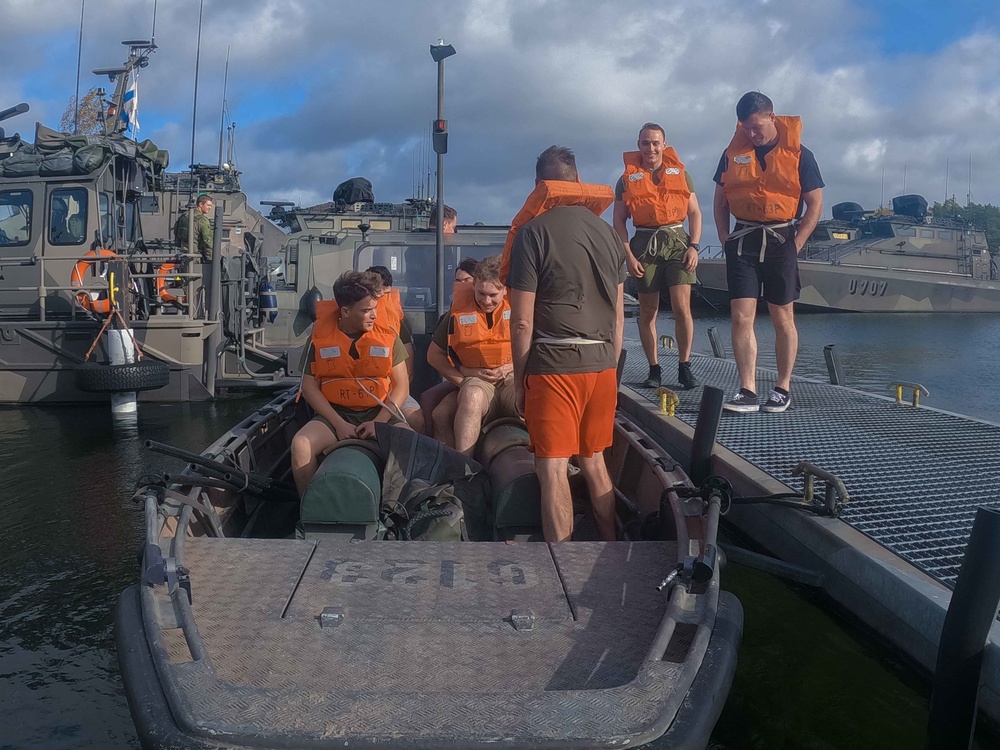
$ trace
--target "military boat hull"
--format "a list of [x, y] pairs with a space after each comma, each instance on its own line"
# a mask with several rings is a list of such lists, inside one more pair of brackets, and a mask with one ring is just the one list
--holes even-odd
[[[799, 268], [802, 290], [795, 308], [812, 311], [845, 312], [931, 312], [1000, 313], [1000, 281], [973, 279], [965, 275], [845, 264], [835, 265], [825, 261], [799, 260]], [[699, 294], [714, 305], [728, 305], [729, 298], [724, 259], [702, 259], [698, 265]]]

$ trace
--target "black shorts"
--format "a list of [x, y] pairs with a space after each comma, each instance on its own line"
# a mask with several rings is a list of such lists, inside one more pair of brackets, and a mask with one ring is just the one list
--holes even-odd
[[768, 236], [763, 263], [760, 259], [760, 233], [754, 233], [745, 237], [741, 254], [737, 255], [738, 240], [727, 241], [725, 249], [727, 279], [730, 299], [750, 298], [755, 299], [762, 297], [769, 303], [776, 305], [785, 305], [799, 299], [801, 288], [798, 267], [798, 256], [795, 250], [793, 227], [779, 230], [786, 239], [781, 240]]

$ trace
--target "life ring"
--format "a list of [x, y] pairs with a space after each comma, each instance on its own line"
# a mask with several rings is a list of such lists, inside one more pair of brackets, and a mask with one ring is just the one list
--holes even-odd
[[[104, 278], [107, 274], [107, 268], [106, 261], [101, 259], [108, 259], [117, 257], [115, 252], [104, 248], [88, 251], [81, 260], [77, 262], [71, 274], [70, 283], [72, 288], [79, 288], [84, 286], [88, 267], [92, 272], [95, 278], [99, 277]], [[81, 291], [76, 294], [76, 300], [84, 309], [92, 313], [104, 315], [111, 312], [112, 307], [107, 290], [89, 292]]]
[[177, 295], [173, 294], [169, 285], [172, 282], [181, 281], [178, 277], [171, 278], [172, 273], [178, 268], [178, 264], [171, 262], [167, 262], [160, 265], [156, 270], [154, 284], [157, 298], [164, 303], [184, 306], [186, 303], [186, 297], [182, 295]]

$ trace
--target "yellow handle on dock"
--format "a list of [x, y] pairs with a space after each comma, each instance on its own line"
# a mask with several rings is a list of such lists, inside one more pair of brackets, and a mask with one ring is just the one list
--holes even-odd
[[920, 384], [903, 381], [891, 383], [890, 387], [895, 389], [896, 399], [897, 404], [903, 403], [903, 392], [904, 388], [908, 388], [912, 389], [912, 407], [919, 407], [921, 394], [929, 397], [930, 393], [925, 387]]
[[659, 340], [660, 346], [668, 349], [673, 350], [675, 346], [674, 340], [671, 336], [667, 335], [660, 335]]
[[679, 398], [675, 392], [661, 386], [656, 392], [659, 397], [660, 407], [660, 411], [667, 416], [674, 416], [676, 408], [679, 403]]

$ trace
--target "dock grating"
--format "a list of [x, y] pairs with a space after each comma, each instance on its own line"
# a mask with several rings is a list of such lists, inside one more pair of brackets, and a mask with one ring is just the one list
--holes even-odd
[[[781, 414], [723, 412], [717, 441], [791, 488], [802, 490], [802, 480], [790, 472], [803, 459], [834, 473], [844, 481], [851, 498], [841, 513], [844, 521], [949, 587], [954, 587], [978, 505], [1000, 509], [1000, 426], [924, 407], [917, 409], [893, 400], [807, 378], [794, 377], [791, 408]], [[736, 364], [729, 360], [694, 355], [691, 367], [702, 384], [723, 388], [728, 399], [738, 388]], [[676, 415], [691, 426], [695, 424], [703, 387], [684, 392], [676, 387], [677, 353], [660, 349], [664, 386], [673, 389], [681, 399]], [[658, 402], [656, 391], [639, 385], [648, 370], [639, 341], [626, 341], [627, 357], [622, 383], [651, 401]], [[763, 402], [775, 382], [776, 372], [757, 369], [758, 394]]]

